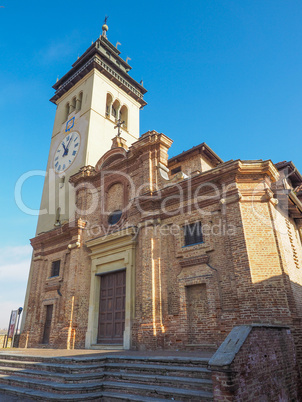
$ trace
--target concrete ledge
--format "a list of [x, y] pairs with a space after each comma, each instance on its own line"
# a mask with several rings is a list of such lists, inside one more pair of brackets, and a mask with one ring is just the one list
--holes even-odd
[[221, 345], [209, 361], [209, 366], [213, 369], [216, 367], [220, 367], [229, 366], [233, 361], [236, 355], [239, 351], [249, 335], [253, 328], [266, 328], [285, 329], [289, 329], [289, 326], [283, 325], [278, 325], [255, 323], [257, 324], [243, 325], [234, 327]]

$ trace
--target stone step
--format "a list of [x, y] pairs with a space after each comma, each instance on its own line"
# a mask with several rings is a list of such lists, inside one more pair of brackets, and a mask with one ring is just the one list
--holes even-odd
[[[140, 395], [119, 393], [106, 391], [102, 392], [102, 397], [101, 401], [104, 402], [130, 402], [134, 401], [139, 402], [162, 402], [168, 399], [167, 398], [149, 397], [144, 397]], [[174, 402], [182, 402], [181, 400], [172, 398]]]
[[38, 379], [23, 378], [16, 376], [10, 376], [0, 375], [0, 390], [6, 390], [7, 386], [20, 388], [22, 387], [37, 391], [48, 392], [58, 395], [67, 395], [82, 394], [89, 395], [93, 393], [99, 393], [103, 391], [130, 393], [136, 395], [140, 395], [146, 397], [160, 397], [165, 398], [169, 397], [183, 401], [194, 401], [211, 400], [212, 396], [212, 392], [200, 390], [178, 388], [169, 386], [142, 384], [132, 382], [110, 381], [104, 381], [96, 383], [74, 383], [70, 384], [56, 383], [52, 381], [45, 381]]
[[130, 362], [134, 364], [139, 364], [139, 363], [159, 365], [166, 364], [171, 366], [176, 365], [185, 365], [189, 367], [199, 366], [200, 367], [207, 367], [209, 362], [210, 358], [189, 356], [191, 357], [181, 356], [136, 356], [131, 355], [127, 356], [125, 355], [115, 356], [107, 355], [106, 362], [113, 363], [123, 363], [123, 359], [126, 363]]
[[139, 384], [159, 385], [167, 387], [172, 386], [176, 388], [190, 389], [201, 390], [212, 392], [212, 381], [207, 379], [203, 379], [184, 377], [180, 377], [164, 375], [159, 375], [137, 374], [104, 372], [106, 382], [111, 381], [124, 381]]
[[51, 363], [63, 365], [65, 364], [69, 365], [71, 364], [75, 365], [98, 364], [106, 362], [115, 363], [127, 363], [131, 362], [135, 364], [138, 364], [142, 362], [158, 365], [166, 364], [173, 365], [199, 366], [206, 367], [211, 357], [177, 356], [155, 356], [133, 355], [129, 355], [119, 354], [121, 355], [104, 354], [100, 356], [90, 355], [75, 357], [49, 357], [13, 354], [7, 354], [0, 352], [0, 360], [26, 361], [42, 363]]
[[[16, 396], [21, 399], [22, 397], [22, 401], [27, 402], [38, 400], [44, 401], [64, 401], [68, 402], [75, 401], [92, 401], [113, 402], [117, 401], [118, 402], [130, 401], [139, 402], [162, 402], [166, 399], [155, 397], [144, 397], [140, 395], [120, 393], [104, 391], [87, 394], [57, 395], [52, 393], [11, 386], [0, 387], [6, 395]], [[174, 399], [175, 402], [181, 402], [181, 400]]]
[[101, 372], [105, 370], [108, 371], [120, 371], [132, 373], [139, 373], [146, 372], [151, 374], [154, 373], [164, 375], [169, 375], [186, 376], [200, 378], [209, 378], [211, 374], [209, 370], [205, 367], [196, 365], [192, 366], [183, 366], [156, 364], [144, 363], [120, 362], [116, 363], [112, 362], [103, 362], [100, 364], [89, 364], [84, 365], [72, 364], [41, 363], [28, 361], [10, 360], [0, 359], [0, 368], [9, 367], [14, 367], [22, 369], [41, 370], [52, 372], [76, 374]]
[[98, 372], [84, 373], [78, 374], [62, 373], [53, 371], [39, 370], [26, 369], [14, 367], [0, 367], [0, 375], [10, 375], [23, 377], [27, 377], [46, 380], [52, 380], [56, 382], [63, 383], [67, 383], [71, 382], [72, 383], [77, 382], [81, 383], [85, 382], [102, 381], [104, 378], [104, 371]]
[[167, 399], [182, 402], [213, 401], [211, 373], [207, 368], [209, 358], [189, 356], [156, 356], [117, 354], [88, 355], [73, 357], [48, 357], [5, 354], [0, 352], [0, 391], [16, 395], [21, 399], [30, 398], [34, 400], [73, 401], [89, 401], [96, 400], [104, 402], [115, 401], [148, 401], [153, 402], [167, 400]]
[[151, 373], [155, 372], [156, 374], [167, 375], [175, 375], [183, 377], [183, 376], [197, 378], [211, 378], [211, 373], [208, 369], [204, 367], [194, 366], [182, 366], [168, 365], [142, 364], [138, 364], [130, 363], [132, 364], [120, 363], [106, 363], [104, 368], [107, 372], [110, 371], [116, 371], [134, 373], [140, 373], [144, 372]]
[[7, 376], [0, 374], [0, 391], [2, 388], [2, 384], [7, 385], [28, 388], [38, 390], [45, 392], [57, 393], [68, 394], [81, 393], [98, 392], [102, 390], [102, 381], [98, 382], [88, 383], [73, 383], [69, 384], [54, 382], [56, 381], [45, 380], [34, 378], [26, 378], [19, 376], [15, 375]]
[[4, 360], [23, 361], [27, 361], [39, 363], [44, 363], [67, 364], [78, 364], [82, 365], [91, 364], [97, 364], [101, 362], [106, 360], [108, 355], [106, 354], [98, 356], [92, 355], [87, 355], [79, 357], [60, 357], [32, 355], [27, 355], [8, 353], [0, 352], [0, 361]]
[[66, 374], [35, 370], [25, 370], [18, 368], [0, 368], [0, 375], [27, 378], [44, 380], [52, 380], [59, 383], [76, 383], [80, 384], [85, 383], [92, 383], [96, 381], [100, 382], [105, 381], [123, 381], [139, 383], [158, 384], [166, 386], [173, 384], [174, 387], [181, 388], [201, 389], [211, 391], [212, 389], [212, 381], [208, 379], [181, 377], [166, 375], [157, 375], [117, 372], [110, 372], [105, 371], [100, 373], [84, 373], [80, 375], [72, 374]]
[[165, 386], [152, 385], [116, 382], [105, 381], [103, 386], [105, 391], [118, 391], [122, 388], [124, 392], [151, 397], [159, 396], [163, 398], [176, 400], [180, 400], [183, 402], [191, 401], [189, 402], [213, 401], [213, 396], [212, 392], [200, 390], [185, 389]]
[[23, 369], [30, 369], [43, 370], [52, 372], [67, 373], [72, 373], [93, 372], [97, 371], [101, 372], [103, 369], [102, 365], [98, 364], [87, 364], [83, 365], [73, 364], [58, 364], [49, 362], [47, 363], [42, 363], [34, 361], [18, 360], [9, 360], [4, 359], [4, 360], [0, 359], [0, 367], [15, 367]]

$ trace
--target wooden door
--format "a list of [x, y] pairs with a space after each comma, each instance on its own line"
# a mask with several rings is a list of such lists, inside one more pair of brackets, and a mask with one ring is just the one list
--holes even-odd
[[98, 343], [121, 344], [123, 343], [123, 336], [125, 324], [125, 301], [126, 279], [126, 271], [125, 270], [107, 274], [101, 276], [100, 297], [99, 319], [98, 330]]
[[46, 317], [44, 326], [44, 330], [42, 343], [44, 344], [48, 344], [49, 342], [51, 326], [52, 317], [53, 309], [53, 305], [47, 305], [46, 308]]

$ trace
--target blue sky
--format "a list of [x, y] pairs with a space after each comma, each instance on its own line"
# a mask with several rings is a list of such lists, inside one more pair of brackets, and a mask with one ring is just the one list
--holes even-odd
[[[48, 101], [54, 93], [52, 85], [70, 69], [71, 65], [99, 35], [105, 14], [109, 15], [108, 23], [109, 27], [108, 38], [114, 44], [119, 41], [122, 58], [130, 57], [131, 75], [138, 81], [143, 80], [148, 92], [145, 98], [149, 105], [141, 112], [141, 134], [152, 128], [174, 139], [170, 157], [204, 141], [224, 160], [235, 159], [272, 159], [274, 163], [283, 160], [292, 160], [301, 172], [302, 82], [302, 3], [298, 0], [213, 0], [161, 1], [143, 2], [139, 1], [89, 2], [54, 0], [48, 3], [38, 1], [22, 2], [11, 0], [0, 0], [0, 74], [1, 160], [4, 167], [0, 198], [2, 230], [0, 252], [0, 328], [6, 326], [11, 309], [23, 304], [31, 252], [28, 239], [35, 235], [36, 217], [23, 214], [15, 204], [14, 188], [19, 176], [31, 170], [45, 170], [56, 107]], [[22, 193], [24, 202], [31, 208], [38, 208], [42, 191], [43, 177], [26, 181]]]

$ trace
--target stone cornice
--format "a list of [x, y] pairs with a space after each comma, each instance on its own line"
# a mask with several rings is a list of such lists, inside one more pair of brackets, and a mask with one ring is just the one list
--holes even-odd
[[269, 176], [272, 181], [272, 182], [276, 182], [279, 178], [279, 173], [275, 166], [274, 165], [271, 160], [266, 160], [268, 161], [239, 161], [238, 170], [240, 174], [254, 174], [252, 175], [259, 174], [265, 174]]
[[152, 145], [156, 144], [157, 145], [161, 145], [168, 149], [170, 148], [173, 142], [173, 140], [168, 137], [164, 134], [162, 133], [158, 133], [158, 132], [154, 130], [144, 133], [139, 139], [139, 140], [132, 144], [132, 145], [129, 150], [130, 152], [143, 147]]
[[[203, 200], [198, 200], [198, 206], [204, 207], [215, 204], [222, 200], [228, 203], [233, 202], [238, 202], [241, 198], [241, 194], [236, 187], [237, 175], [267, 175], [273, 182], [279, 178], [279, 173], [271, 161], [266, 161], [262, 162], [256, 161], [246, 161], [236, 160], [223, 163], [212, 169], [181, 181], [176, 184], [174, 183], [156, 191], [151, 193], [143, 194], [144, 198], [138, 202], [145, 209], [149, 206], [151, 210], [156, 210], [155, 215], [162, 218], [164, 217], [159, 211], [158, 206], [163, 199], [170, 196], [171, 200], [165, 205], [170, 206], [180, 203], [178, 198], [172, 198], [173, 194], [179, 194], [179, 188], [182, 192], [183, 198], [182, 202], [184, 203], [191, 199], [198, 187], [207, 183], [217, 183], [218, 189], [221, 193], [221, 200], [218, 196], [214, 198], [210, 195], [215, 191], [206, 189], [202, 192]], [[221, 181], [225, 180], [226, 176], [233, 178], [230, 183], [234, 182], [234, 188], [228, 188], [226, 194], [223, 193], [223, 189], [220, 185]]]
[[207, 264], [209, 260], [209, 256], [207, 254], [203, 255], [189, 258], [185, 258], [179, 261], [180, 266], [183, 268], [190, 266], [198, 265], [203, 264]]
[[77, 173], [71, 176], [70, 175], [69, 182], [74, 185], [78, 183], [80, 181], [82, 181], [91, 177], [95, 177], [97, 174], [94, 167], [90, 165], [88, 165], [81, 168], [80, 169]]
[[201, 154], [204, 156], [212, 163], [216, 166], [221, 163], [223, 163], [223, 161], [208, 145], [204, 142], [200, 144], [171, 158], [168, 160], [169, 166], [187, 159], [189, 158], [187, 157], [197, 153]]
[[[80, 237], [82, 229], [84, 229], [87, 223], [80, 219], [73, 222], [67, 223], [61, 226], [51, 230], [47, 232], [42, 233], [35, 237], [30, 240], [32, 246], [35, 251], [39, 249], [43, 249], [45, 246], [49, 246], [64, 242], [65, 245], [59, 246], [64, 249], [69, 245], [65, 243], [69, 243], [70, 239], [75, 236]], [[46, 255], [44, 251], [39, 254], [40, 256]]]
[[[190, 180], [193, 188], [198, 186], [198, 184], [209, 182], [220, 182], [224, 180], [224, 176], [233, 176], [233, 182], [237, 182], [236, 177], [238, 174], [243, 175], [255, 175], [259, 174], [264, 175], [268, 175], [272, 181], [277, 181], [279, 177], [279, 173], [271, 161], [257, 162], [259, 161], [248, 161], [248, 163], [240, 160], [236, 160], [223, 163], [212, 169], [208, 170], [193, 177], [190, 177], [181, 181], [176, 184], [174, 183], [169, 186], [169, 185], [162, 189], [160, 189], [161, 193], [169, 192], [169, 189], [180, 186], [185, 187]], [[155, 196], [159, 196], [155, 193], [154, 194]]]
[[[236, 183], [242, 181], [256, 183], [249, 176], [257, 176], [260, 183], [262, 176], [266, 181], [267, 187], [271, 181], [276, 181], [279, 177], [279, 173], [270, 160], [266, 161], [245, 161], [237, 160], [223, 163], [212, 169], [188, 178], [176, 183], [172, 183], [156, 191], [143, 194], [139, 199], [139, 204], [143, 207], [154, 211], [156, 215], [163, 217], [158, 206], [164, 198], [171, 197], [165, 206], [172, 206], [179, 203], [179, 199], [172, 196], [175, 194], [179, 194], [180, 188], [182, 192], [182, 204], [188, 202], [194, 195], [199, 186], [203, 186], [197, 195], [202, 195], [202, 199], [196, 201], [199, 207], [203, 207], [222, 202], [238, 202], [242, 195], [246, 196], [255, 194], [254, 189], [245, 189], [242, 194], [238, 191]], [[145, 134], [127, 151], [121, 148], [112, 149], [105, 154], [96, 165], [98, 169], [112, 157], [121, 155], [121, 158], [113, 161], [116, 172], [126, 172], [128, 167], [142, 150], [143, 148], [159, 144], [160, 141], [168, 146], [171, 144], [171, 139], [154, 131]], [[99, 177], [100, 173], [91, 166], [82, 167], [78, 173], [70, 177], [70, 182], [76, 184], [80, 181], [95, 179]], [[217, 188], [221, 195], [214, 198], [212, 195], [214, 189], [205, 187], [207, 182], [212, 184], [217, 182]], [[227, 182], [228, 186], [226, 193], [220, 183]], [[269, 188], [266, 188], [263, 193], [268, 193]]]
[[55, 95], [49, 100], [56, 104], [57, 100], [77, 82], [89, 73], [94, 68], [96, 69], [106, 76], [119, 87], [121, 88], [143, 106], [147, 104], [143, 99], [143, 96], [146, 90], [138, 84], [135, 80], [118, 68], [107, 61], [103, 61], [103, 55], [95, 48], [95, 54], [81, 66], [75, 66], [60, 80], [53, 86], [56, 90]]

